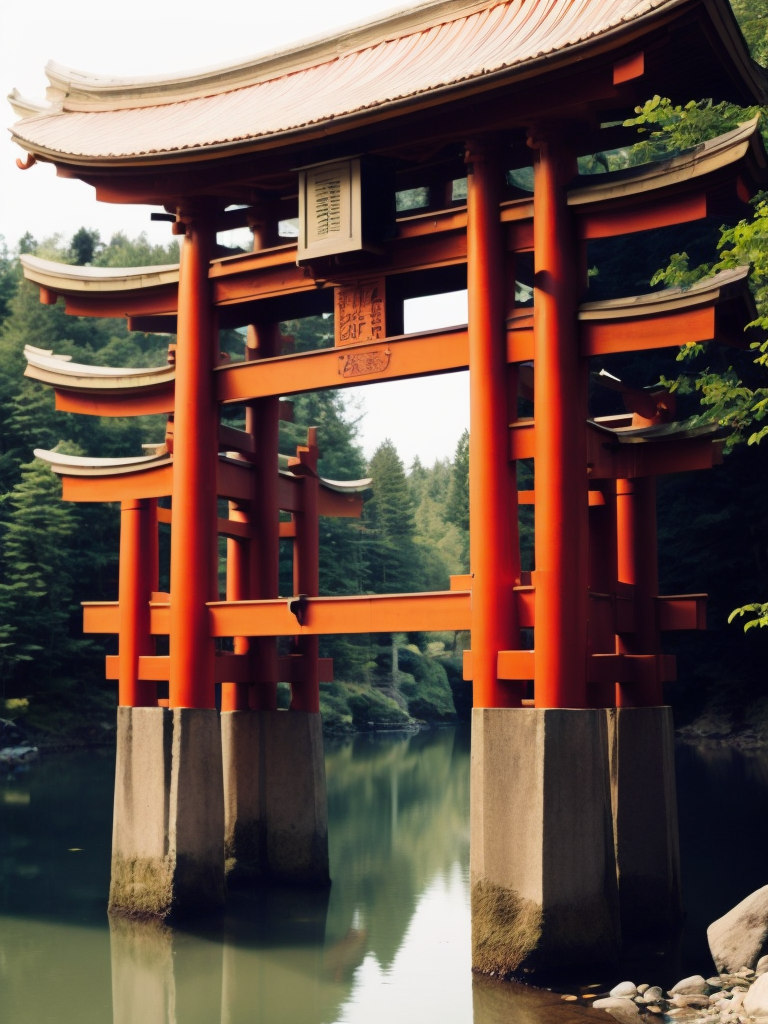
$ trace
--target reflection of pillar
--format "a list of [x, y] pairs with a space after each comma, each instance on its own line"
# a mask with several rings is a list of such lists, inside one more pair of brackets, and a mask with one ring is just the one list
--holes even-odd
[[155, 499], [135, 499], [122, 502], [121, 511], [119, 590], [119, 608], [120, 612], [118, 669], [119, 687], [119, 705], [125, 707], [151, 707], [157, 705], [157, 690], [155, 681], [139, 680], [139, 657], [154, 654], [154, 646], [150, 631], [150, 615], [149, 604], [151, 592], [157, 588], [157, 523]]
[[474, 707], [520, 706], [522, 683], [499, 683], [497, 671], [498, 651], [520, 648], [513, 591], [519, 572], [516, 515], [512, 512], [517, 498], [510, 487], [504, 280], [504, 249], [499, 210], [503, 169], [497, 152], [473, 141], [467, 144], [466, 158], [469, 165], [467, 215], [468, 330], [470, 378], [470, 565], [472, 573], [472, 655]]
[[330, 889], [277, 886], [260, 886], [251, 893], [239, 893], [238, 904], [227, 917], [224, 947], [220, 1016], [211, 1015], [207, 1020], [230, 1024], [246, 1021], [274, 1024], [314, 1024], [339, 1019], [341, 1006], [351, 991], [351, 979], [346, 984], [324, 977], [323, 950]]
[[[618, 580], [634, 586], [634, 632], [621, 635], [620, 650], [624, 653], [638, 655], [660, 655], [660, 642], [655, 599], [658, 593], [658, 568], [656, 514], [656, 482], [653, 476], [617, 481], [617, 530]], [[659, 658], [646, 661], [641, 680], [632, 684], [617, 685], [616, 706], [623, 707], [659, 706], [664, 703]]]
[[576, 171], [574, 155], [555, 135], [532, 133], [531, 144], [534, 150], [534, 235], [535, 257], [534, 300], [534, 382], [536, 519], [535, 524], [535, 639], [536, 707], [586, 708], [587, 552], [586, 399], [586, 363], [579, 355], [576, 314], [577, 262], [566, 198], [566, 184]]
[[219, 942], [190, 939], [158, 922], [113, 918], [109, 921], [112, 971], [113, 1024], [187, 1024], [195, 1020], [216, 1021], [220, 1020], [222, 983], [222, 949]]

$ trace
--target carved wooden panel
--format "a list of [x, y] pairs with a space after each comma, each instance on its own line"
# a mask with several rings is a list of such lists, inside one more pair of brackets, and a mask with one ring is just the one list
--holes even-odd
[[335, 342], [336, 346], [381, 340], [386, 337], [385, 310], [385, 277], [362, 278], [335, 288]]

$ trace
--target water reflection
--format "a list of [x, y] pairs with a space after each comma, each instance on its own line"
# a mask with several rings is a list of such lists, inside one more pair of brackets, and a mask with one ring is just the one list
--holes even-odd
[[[21, 778], [0, 782], [0, 1024], [106, 1024], [385, 1024], [440, 1020], [442, 1024], [569, 1024], [606, 1017], [582, 1003], [564, 1003], [557, 994], [470, 976], [468, 872], [469, 743], [466, 733], [448, 730], [409, 737], [365, 737], [327, 749], [330, 849], [333, 884], [330, 890], [280, 889], [233, 892], [225, 919], [193, 932], [123, 921], [106, 922], [114, 754], [108, 751], [50, 757]], [[712, 830], [708, 823], [716, 810], [731, 822], [745, 822], [764, 803], [768, 779], [768, 755], [746, 758], [728, 751], [682, 750], [678, 761], [684, 878], [689, 919], [687, 950], [680, 973], [706, 971], [705, 926], [720, 912], [765, 882], [763, 859], [756, 844], [738, 843], [739, 872], [723, 870], [734, 858], [734, 829]], [[639, 980], [662, 981], [660, 967]]]

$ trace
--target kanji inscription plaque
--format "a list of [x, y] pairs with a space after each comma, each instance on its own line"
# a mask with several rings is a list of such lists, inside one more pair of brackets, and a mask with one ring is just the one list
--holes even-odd
[[335, 290], [335, 342], [336, 346], [381, 340], [386, 336], [385, 313], [385, 277], [359, 279], [351, 283], [337, 286]]

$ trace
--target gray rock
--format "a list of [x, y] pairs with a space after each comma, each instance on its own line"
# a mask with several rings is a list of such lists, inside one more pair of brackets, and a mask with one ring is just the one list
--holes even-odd
[[763, 974], [757, 979], [743, 998], [743, 1007], [746, 1013], [753, 1016], [768, 1015], [768, 974]]
[[621, 1024], [632, 1024], [640, 1019], [640, 1014], [638, 1008], [630, 998], [624, 997], [608, 997], [596, 1000], [592, 1004], [593, 1007], [606, 1010]]
[[677, 993], [672, 996], [672, 1001], [675, 1006], [681, 1007], [704, 1008], [709, 1006], [709, 997], [703, 993], [691, 994], [685, 994]]
[[669, 992], [670, 995], [687, 995], [700, 994], [704, 993], [707, 987], [707, 981], [700, 975], [685, 978], [677, 982]]
[[649, 1004], [654, 1003], [663, 998], [663, 992], [660, 986], [653, 986], [646, 989], [644, 996], [645, 1002]]
[[637, 993], [637, 989], [634, 983], [630, 981], [625, 981], [620, 983], [610, 990], [609, 995], [611, 997], [624, 997], [633, 998]]
[[711, 924], [707, 931], [710, 950], [719, 972], [735, 973], [746, 965], [750, 967], [755, 965], [758, 959], [768, 952], [768, 885], [753, 893], [722, 917]]

